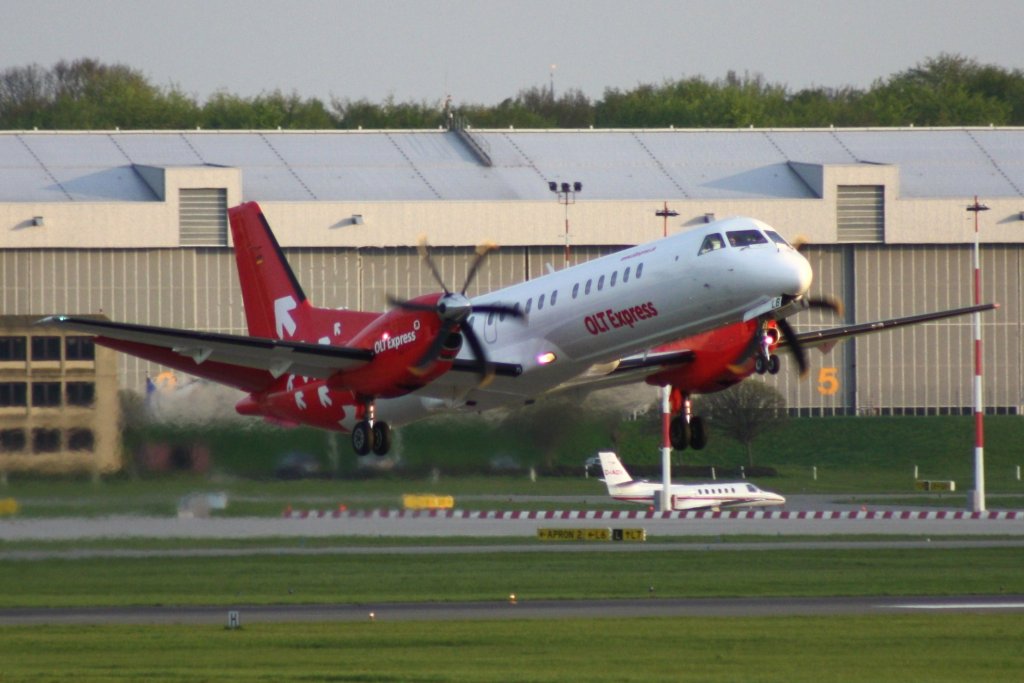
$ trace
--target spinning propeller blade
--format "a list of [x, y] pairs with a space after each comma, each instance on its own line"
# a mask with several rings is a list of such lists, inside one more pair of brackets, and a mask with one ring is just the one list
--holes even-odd
[[476, 256], [468, 269], [464, 284], [456, 294], [448, 288], [430, 254], [429, 246], [425, 236], [421, 236], [417, 250], [443, 292], [434, 306], [399, 299], [389, 295], [388, 300], [391, 305], [410, 311], [434, 311], [442, 322], [437, 334], [423, 355], [411, 369], [415, 374], [424, 375], [428, 373], [440, 355], [450, 335], [458, 331], [469, 345], [480, 377], [480, 387], [488, 384], [494, 376], [494, 366], [489, 360], [485, 349], [471, 325], [466, 324], [472, 313], [499, 314], [522, 320], [525, 316], [518, 306], [500, 303], [491, 303], [474, 306], [465, 294], [488, 254], [498, 248], [494, 243], [484, 243], [477, 247]]

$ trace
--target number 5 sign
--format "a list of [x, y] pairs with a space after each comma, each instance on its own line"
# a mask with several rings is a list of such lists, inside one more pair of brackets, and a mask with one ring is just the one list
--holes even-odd
[[840, 388], [840, 382], [838, 374], [838, 369], [834, 367], [823, 367], [819, 369], [817, 390], [820, 394], [826, 396], [831, 396], [836, 394]]

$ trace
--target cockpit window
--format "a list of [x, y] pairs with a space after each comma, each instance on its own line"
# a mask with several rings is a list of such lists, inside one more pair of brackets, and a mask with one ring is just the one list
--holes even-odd
[[779, 245], [791, 246], [781, 235], [776, 232], [772, 230], [766, 230], [766, 235], [767, 234], [771, 241]]
[[750, 484], [745, 485], [747, 486], [748, 492], [753, 493], [757, 493], [758, 489], [754, 486]]
[[700, 248], [699, 254], [704, 254], [716, 250], [721, 249], [725, 247], [725, 242], [719, 233], [713, 233], [706, 236]]
[[729, 244], [734, 247], [746, 247], [761, 244], [766, 244], [769, 242], [760, 231], [754, 230], [742, 230], [740, 231], [731, 231], [727, 233]]

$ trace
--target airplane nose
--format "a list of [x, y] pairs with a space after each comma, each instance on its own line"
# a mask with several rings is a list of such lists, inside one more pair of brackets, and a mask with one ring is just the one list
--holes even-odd
[[803, 255], [795, 251], [787, 251], [778, 253], [783, 262], [780, 271], [782, 279], [782, 292], [796, 297], [802, 295], [808, 291], [811, 285], [813, 277], [813, 271], [811, 265]]

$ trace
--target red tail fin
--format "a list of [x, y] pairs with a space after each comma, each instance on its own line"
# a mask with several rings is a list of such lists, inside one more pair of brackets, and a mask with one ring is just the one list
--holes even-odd
[[308, 312], [309, 305], [301, 286], [287, 262], [257, 202], [249, 202], [228, 210], [245, 312], [250, 334], [257, 337], [284, 339], [298, 337], [298, 326]]

